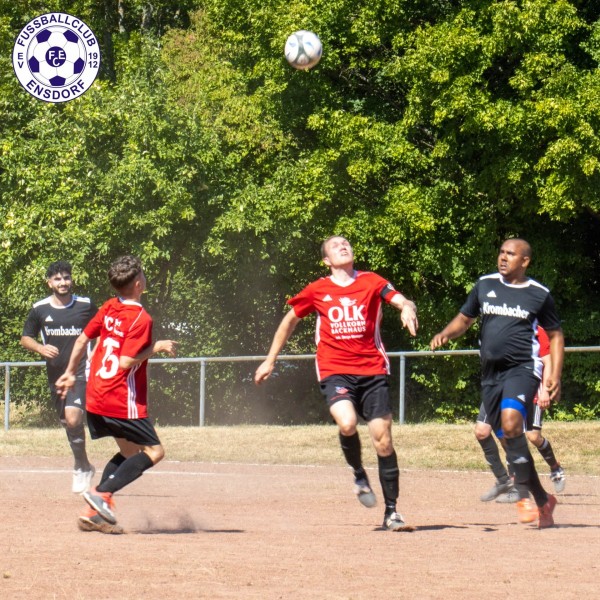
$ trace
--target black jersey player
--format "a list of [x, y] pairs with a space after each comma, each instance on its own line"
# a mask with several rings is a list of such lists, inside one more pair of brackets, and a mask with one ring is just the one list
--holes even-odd
[[[89, 488], [95, 469], [89, 462], [86, 451], [84, 421], [86, 382], [86, 362], [85, 357], [79, 365], [76, 385], [63, 400], [53, 385], [66, 369], [75, 340], [97, 310], [89, 298], [76, 296], [72, 292], [71, 264], [64, 261], [56, 261], [49, 266], [46, 273], [47, 283], [53, 294], [35, 303], [30, 311], [25, 323], [21, 340], [22, 346], [41, 355], [46, 361], [47, 377], [52, 399], [56, 407], [59, 418], [65, 430], [74, 458], [74, 465], [72, 489], [73, 493], [82, 493]], [[36, 340], [41, 337], [41, 343]]]
[[460, 311], [446, 327], [432, 338], [430, 348], [435, 349], [465, 333], [478, 317], [480, 318], [480, 350], [483, 417], [496, 433], [505, 437], [507, 458], [515, 474], [515, 481], [530, 490], [538, 508], [538, 528], [553, 526], [553, 511], [557, 502], [555, 496], [547, 493], [542, 486], [528, 447], [525, 431], [531, 428], [534, 411], [533, 401], [541, 379], [542, 367], [536, 335], [538, 323], [546, 330], [550, 341], [551, 370], [545, 384], [551, 400], [558, 401], [560, 394], [560, 383], [564, 353], [564, 339], [552, 296], [547, 288], [525, 275], [532, 256], [530, 245], [523, 239], [507, 239], [502, 245], [498, 257], [498, 273], [484, 276], [478, 280]]

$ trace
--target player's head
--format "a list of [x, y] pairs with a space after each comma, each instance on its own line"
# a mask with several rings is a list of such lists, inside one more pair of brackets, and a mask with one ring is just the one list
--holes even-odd
[[53, 262], [49, 265], [46, 271], [46, 278], [48, 285], [54, 294], [54, 295], [59, 297], [68, 296], [72, 293], [72, 268], [70, 263], [61, 260]]
[[341, 266], [353, 263], [354, 257], [352, 246], [345, 237], [334, 235], [325, 239], [321, 245], [321, 255], [324, 263], [328, 266]]
[[133, 295], [141, 295], [145, 288], [145, 278], [141, 261], [137, 256], [125, 255], [116, 259], [112, 264], [108, 272], [108, 276], [111, 286], [119, 293], [126, 296]]
[[66, 261], [61, 260], [53, 262], [49, 265], [46, 271], [46, 279], [49, 279], [58, 274], [66, 274], [70, 276], [72, 275], [72, 267], [70, 263]]
[[532, 257], [532, 249], [528, 242], [520, 238], [511, 238], [504, 241], [500, 249], [497, 260], [498, 270], [505, 279], [512, 282], [517, 282], [523, 279]]

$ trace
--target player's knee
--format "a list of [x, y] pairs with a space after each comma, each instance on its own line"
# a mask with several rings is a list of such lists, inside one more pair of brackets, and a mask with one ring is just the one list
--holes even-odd
[[516, 424], [511, 422], [506, 424], [503, 423], [502, 428], [503, 433], [505, 438], [515, 438], [523, 435], [523, 429], [522, 424]]
[[357, 421], [356, 415], [348, 411], [340, 412], [332, 414], [341, 434], [348, 437], [352, 436], [356, 433]]
[[69, 439], [74, 438], [85, 438], [85, 430], [83, 422], [68, 423], [70, 422], [64, 420], [63, 424], [64, 428]]
[[506, 437], [511, 438], [519, 436], [524, 433], [524, 429], [523, 418], [520, 412], [516, 410], [502, 410], [502, 429]]
[[356, 427], [356, 423], [348, 422], [339, 422], [337, 423], [340, 433], [344, 436], [349, 437], [354, 435], [357, 431]]
[[144, 451], [149, 457], [152, 461], [154, 465], [155, 465], [163, 459], [165, 455], [164, 449], [161, 444], [156, 446], [150, 446], [145, 448]]
[[392, 440], [388, 438], [389, 439], [383, 440], [373, 441], [376, 453], [379, 456], [386, 457], [391, 455], [394, 453], [394, 449], [393, 445]]
[[532, 431], [527, 431], [526, 434], [528, 439], [534, 446], [539, 447], [543, 444], [543, 439], [539, 430], [530, 430]]
[[65, 428], [70, 429], [76, 428], [83, 427], [83, 411], [78, 409], [73, 410], [66, 410], [64, 415], [64, 419], [61, 419], [61, 423]]
[[492, 435], [492, 427], [487, 424], [477, 422], [475, 428], [474, 432], [475, 436], [478, 441], [483, 440]]
[[392, 455], [394, 451], [393, 443], [390, 428], [382, 430], [376, 431], [375, 432], [371, 431], [371, 437], [373, 445], [378, 456], [386, 457]]

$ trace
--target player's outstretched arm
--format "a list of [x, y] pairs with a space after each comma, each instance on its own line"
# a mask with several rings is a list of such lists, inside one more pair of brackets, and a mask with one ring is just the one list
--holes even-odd
[[275, 364], [277, 357], [285, 345], [287, 341], [293, 332], [296, 326], [301, 319], [297, 317], [293, 307], [282, 320], [275, 334], [267, 357], [256, 370], [254, 378], [255, 383], [258, 385], [268, 378], [271, 374]]
[[446, 326], [444, 329], [433, 337], [430, 342], [430, 347], [432, 351], [446, 344], [449, 340], [457, 338], [463, 335], [473, 323], [475, 319], [467, 316], [459, 312]]
[[412, 336], [416, 336], [418, 328], [417, 309], [416, 305], [413, 301], [409, 300], [399, 293], [397, 293], [389, 303], [401, 312], [400, 316], [402, 325], [407, 328], [409, 332]]
[[119, 367], [124, 370], [126, 370], [145, 361], [154, 355], [160, 353], [167, 353], [172, 357], [176, 357], [176, 347], [178, 342], [171, 340], [160, 340], [153, 343], [134, 357], [125, 356], [123, 355], [119, 357]]
[[64, 398], [69, 390], [73, 388], [75, 383], [77, 368], [81, 360], [87, 351], [87, 347], [90, 340], [83, 332], [75, 341], [67, 367], [65, 371], [56, 382], [55, 386], [60, 396]]

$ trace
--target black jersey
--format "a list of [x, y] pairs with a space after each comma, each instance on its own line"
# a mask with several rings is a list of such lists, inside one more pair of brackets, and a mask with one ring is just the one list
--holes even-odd
[[[49, 383], [54, 383], [65, 371], [76, 339], [82, 333], [84, 328], [97, 311], [95, 305], [87, 298], [73, 295], [72, 300], [66, 307], [58, 308], [51, 305], [51, 296], [34, 304], [26, 320], [23, 331], [23, 336], [31, 337], [35, 339], [40, 335], [44, 344], [49, 344], [58, 348], [59, 356], [53, 359], [46, 359], [48, 379]], [[85, 377], [86, 356], [78, 366], [77, 377]]]
[[538, 323], [548, 331], [561, 329], [560, 321], [555, 308], [554, 301], [548, 289], [531, 278], [521, 284], [511, 284], [505, 283], [500, 273], [480, 277], [459, 312], [470, 318], [481, 317], [480, 342], [480, 353], [482, 368], [482, 375], [484, 379], [494, 374], [520, 365], [531, 367], [540, 379], [542, 366], [539, 354], [539, 343], [536, 335]]

